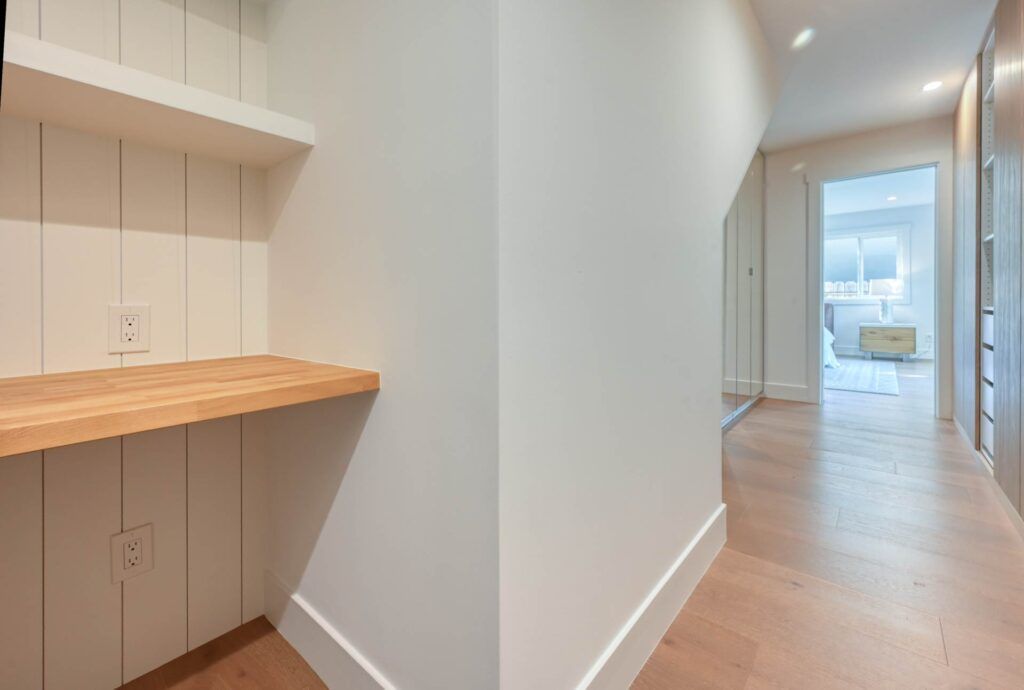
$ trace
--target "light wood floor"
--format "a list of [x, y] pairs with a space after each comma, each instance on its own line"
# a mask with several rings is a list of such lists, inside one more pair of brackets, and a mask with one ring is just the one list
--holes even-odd
[[951, 423], [933, 419], [930, 363], [897, 364], [902, 395], [898, 397], [828, 390], [823, 407], [765, 400], [724, 437], [724, 490], [728, 511], [728, 542], [634, 683], [636, 690], [697, 688], [1024, 688], [1024, 544], [994, 496], [991, 482]]
[[322, 689], [327, 687], [292, 646], [280, 635], [266, 619], [261, 617], [214, 640], [122, 687], [131, 690], [196, 690], [273, 689], [277, 690]]

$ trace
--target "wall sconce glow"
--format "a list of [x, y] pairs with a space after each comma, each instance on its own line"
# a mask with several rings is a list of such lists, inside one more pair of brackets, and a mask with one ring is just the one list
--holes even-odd
[[807, 46], [814, 38], [817, 31], [809, 26], [800, 31], [794, 39], [791, 46], [794, 51], [800, 50]]
[[898, 197], [894, 195], [891, 195], [887, 197], [887, 201], [890, 202], [894, 202], [898, 200]]
[[940, 88], [944, 83], [940, 81], [933, 81], [924, 85], [923, 89], [921, 89], [925, 92], [929, 92], [934, 91]]

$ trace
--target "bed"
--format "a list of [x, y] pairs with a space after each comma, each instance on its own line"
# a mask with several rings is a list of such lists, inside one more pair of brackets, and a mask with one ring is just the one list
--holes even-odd
[[831, 368], [839, 368], [840, 365], [835, 353], [834, 346], [835, 340], [834, 305], [830, 303], [825, 303], [824, 308], [824, 314], [822, 338], [822, 362], [824, 367]]

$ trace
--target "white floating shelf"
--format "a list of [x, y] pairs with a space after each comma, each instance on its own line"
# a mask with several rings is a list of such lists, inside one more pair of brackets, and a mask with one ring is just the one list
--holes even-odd
[[0, 100], [0, 113], [201, 155], [261, 167], [269, 167], [314, 145], [315, 127], [307, 122], [24, 35], [8, 31], [5, 35], [3, 90]]
[[984, 95], [983, 100], [984, 103], [994, 103], [994, 92], [995, 84], [994, 79], [988, 86]]
[[983, 168], [985, 170], [992, 170], [994, 165], [994, 154], [990, 154], [984, 163]]

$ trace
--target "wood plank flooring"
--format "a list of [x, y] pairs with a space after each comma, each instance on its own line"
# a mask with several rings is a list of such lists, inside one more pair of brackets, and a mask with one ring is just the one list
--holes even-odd
[[266, 618], [260, 617], [123, 686], [127, 690], [201, 690], [270, 689], [281, 690], [322, 689], [327, 687], [299, 654], [273, 627]]
[[823, 407], [765, 400], [724, 436], [724, 490], [728, 511], [728, 542], [632, 686], [638, 690], [693, 688], [1024, 688], [1024, 543], [997, 501], [993, 482], [951, 423], [934, 419], [932, 370], [929, 362], [898, 363], [900, 397], [827, 390]]

